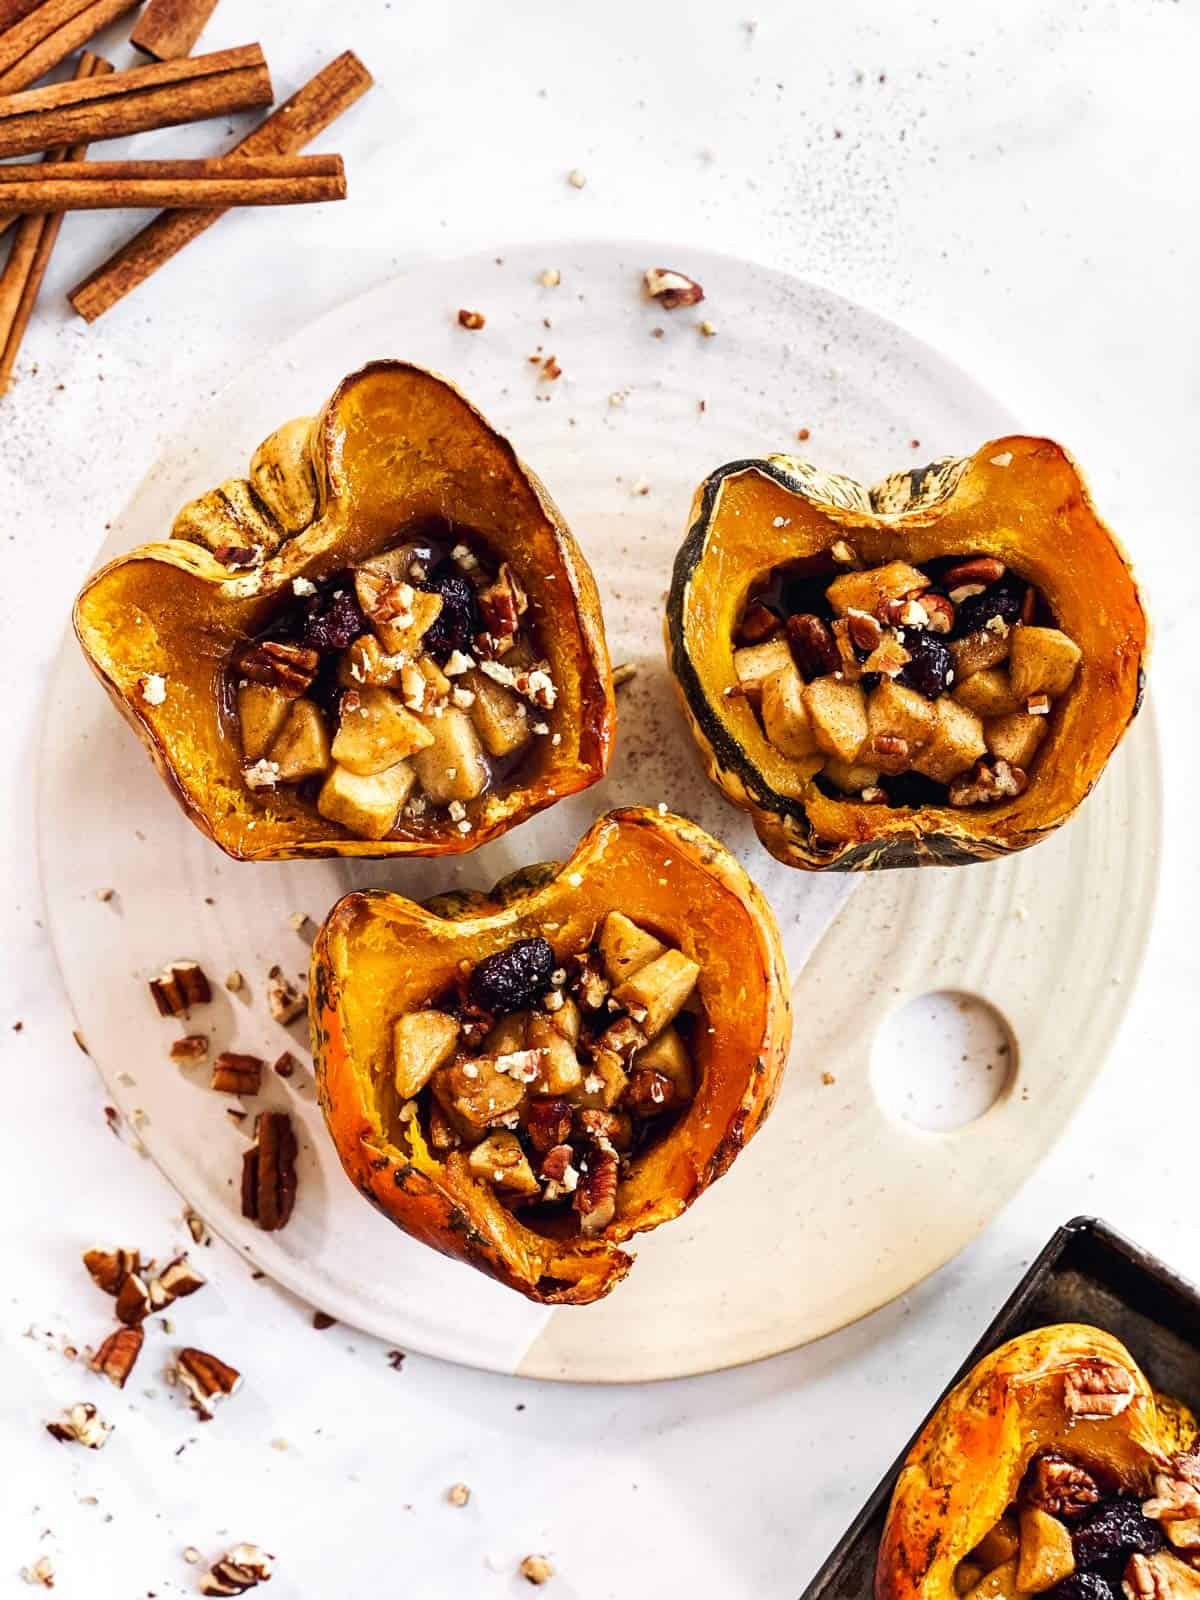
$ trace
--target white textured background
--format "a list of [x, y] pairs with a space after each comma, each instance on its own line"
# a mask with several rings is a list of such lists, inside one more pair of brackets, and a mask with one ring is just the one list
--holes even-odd
[[[91, 330], [62, 306], [62, 291], [129, 230], [122, 219], [70, 218], [14, 393], [0, 405], [0, 609], [11, 777], [0, 802], [7, 891], [0, 1002], [4, 1107], [0, 1177], [0, 1584], [20, 1593], [19, 1567], [49, 1553], [62, 1595], [97, 1598], [190, 1593], [196, 1580], [180, 1551], [249, 1537], [278, 1554], [272, 1597], [375, 1593], [415, 1600], [529, 1593], [512, 1571], [527, 1550], [548, 1549], [559, 1570], [550, 1593], [577, 1600], [643, 1595], [783, 1600], [798, 1593], [967, 1346], [1056, 1223], [1093, 1210], [1200, 1278], [1200, 1243], [1191, 1138], [1200, 1107], [1197, 1067], [1197, 648], [1197, 180], [1196, 9], [1166, 0], [1079, 3], [790, 5], [591, 6], [224, 0], [204, 42], [211, 47], [261, 38], [284, 93], [342, 48], [358, 49], [380, 85], [322, 144], [346, 154], [354, 198], [339, 210], [233, 217]], [[1167, 846], [1159, 927], [1114, 1060], [1067, 1139], [981, 1242], [911, 1297], [842, 1335], [757, 1368], [646, 1390], [571, 1391], [472, 1374], [413, 1356], [395, 1373], [383, 1348], [342, 1328], [313, 1332], [308, 1309], [257, 1281], [219, 1245], [202, 1255], [214, 1283], [176, 1320], [187, 1339], [235, 1358], [250, 1380], [224, 1417], [200, 1430], [154, 1372], [171, 1341], [156, 1332], [126, 1395], [102, 1391], [122, 1446], [94, 1455], [55, 1446], [39, 1426], [61, 1404], [98, 1391], [51, 1347], [64, 1333], [83, 1345], [104, 1331], [104, 1309], [77, 1267], [79, 1249], [101, 1237], [163, 1253], [180, 1236], [178, 1198], [105, 1128], [99, 1083], [77, 1049], [42, 929], [32, 853], [33, 765], [42, 686], [70, 600], [109, 521], [188, 411], [280, 335], [421, 255], [570, 235], [648, 236], [746, 254], [814, 278], [907, 324], [980, 376], [1034, 429], [1056, 433], [1086, 462], [1100, 506], [1134, 549], [1158, 622], [1154, 693], [1167, 744]], [[143, 138], [140, 151], [207, 152], [224, 140], [212, 129]], [[459, 1478], [473, 1487], [467, 1510], [448, 1508], [443, 1490]], [[1062, 983], [1107, 983], [1103, 971], [1066, 971]]]

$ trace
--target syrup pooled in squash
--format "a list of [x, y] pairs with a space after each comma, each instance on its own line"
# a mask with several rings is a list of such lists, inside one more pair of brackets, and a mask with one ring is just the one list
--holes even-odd
[[455, 529], [441, 527], [409, 533], [392, 547], [318, 584], [296, 580], [294, 601], [261, 637], [237, 652], [228, 674], [228, 705], [241, 742], [244, 780], [253, 791], [296, 785], [314, 802], [321, 815], [359, 837], [381, 841], [397, 829], [452, 828], [467, 836], [473, 827], [473, 802], [513, 782], [538, 738], [554, 739], [552, 713], [557, 693], [527, 618], [527, 598], [509, 564], [494, 562], [480, 541]]
[[1055, 623], [1038, 591], [995, 558], [954, 556], [914, 566], [900, 559], [864, 570], [847, 542], [839, 539], [827, 553], [771, 570], [749, 593], [738, 626], [733, 659], [738, 688], [755, 709], [767, 738], [780, 753], [802, 765], [826, 795], [888, 805], [975, 807], [1023, 794], [1057, 701], [1069, 690], [1082, 656], [1078, 647]]
[[693, 996], [700, 970], [696, 963], [617, 911], [606, 915], [592, 944], [558, 967], [551, 945], [541, 937], [521, 939], [462, 973], [457, 991], [429, 1009], [404, 1014], [393, 1027], [393, 1067], [401, 1122], [417, 1118], [428, 1146], [439, 1155], [466, 1150], [468, 1170], [531, 1228], [557, 1236], [596, 1237], [612, 1222], [623, 1176], [637, 1155], [665, 1136], [697, 1091], [689, 1039], [698, 1017]]

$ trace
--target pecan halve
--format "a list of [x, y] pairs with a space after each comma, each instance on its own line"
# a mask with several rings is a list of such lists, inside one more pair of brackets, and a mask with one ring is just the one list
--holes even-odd
[[219, 1054], [213, 1064], [211, 1087], [214, 1091], [252, 1097], [259, 1093], [264, 1062], [255, 1056], [226, 1051]]
[[119, 1388], [123, 1388], [140, 1354], [144, 1341], [144, 1330], [139, 1326], [124, 1326], [116, 1329], [103, 1340], [90, 1361], [91, 1370], [102, 1374]]
[[239, 673], [246, 678], [276, 688], [289, 698], [301, 697], [311, 685], [319, 664], [320, 657], [317, 651], [300, 645], [283, 641], [267, 640], [252, 645], [238, 656], [236, 666]]
[[192, 1347], [185, 1347], [178, 1352], [175, 1367], [176, 1378], [185, 1390], [196, 1413], [203, 1420], [212, 1420], [217, 1403], [237, 1392], [243, 1377], [236, 1369], [211, 1354]]
[[1143, 1515], [1165, 1522], [1184, 1521], [1200, 1517], [1200, 1455], [1184, 1453], [1172, 1458], [1169, 1471], [1155, 1474], [1153, 1482], [1154, 1496], [1143, 1504]]
[[614, 1217], [619, 1173], [618, 1158], [611, 1146], [597, 1141], [585, 1155], [573, 1203], [579, 1216], [581, 1233], [587, 1238], [602, 1233]]
[[205, 1004], [211, 1001], [211, 988], [206, 975], [198, 963], [191, 961], [177, 961], [169, 964], [157, 978], [150, 980], [149, 988], [161, 1016], [188, 1016], [192, 1005]]
[[911, 763], [911, 750], [907, 740], [897, 735], [877, 733], [869, 741], [869, 762], [881, 772], [891, 775], [898, 775], [908, 770]]
[[1138, 1391], [1135, 1381], [1127, 1370], [1109, 1361], [1096, 1359], [1081, 1363], [1066, 1373], [1064, 1379], [1064, 1403], [1069, 1414], [1080, 1419], [1101, 1419], [1120, 1415], [1128, 1408]]
[[1085, 1469], [1055, 1453], [1050, 1452], [1035, 1459], [1028, 1471], [1023, 1488], [1022, 1498], [1029, 1505], [1065, 1520], [1072, 1520], [1100, 1501], [1101, 1491], [1095, 1479]]
[[244, 1153], [241, 1197], [243, 1215], [256, 1222], [265, 1231], [275, 1231], [284, 1227], [290, 1217], [296, 1199], [297, 1177], [295, 1166], [297, 1143], [290, 1117], [284, 1112], [263, 1112], [258, 1115], [255, 1126], [255, 1143]]

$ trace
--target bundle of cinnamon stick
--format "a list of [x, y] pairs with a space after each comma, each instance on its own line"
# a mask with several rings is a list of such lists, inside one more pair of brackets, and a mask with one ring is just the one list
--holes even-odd
[[257, 44], [193, 57], [189, 55], [218, 0], [147, 0], [130, 39], [151, 61], [120, 71], [89, 51], [80, 55], [73, 78], [44, 87], [29, 87], [121, 15], [134, 9], [139, 0], [0, 0], [0, 158], [43, 152], [42, 161], [0, 164], [0, 235], [14, 224], [7, 263], [0, 275], [0, 394], [10, 385], [15, 360], [66, 210], [151, 207], [161, 213], [73, 289], [68, 298], [79, 315], [92, 322], [138, 286], [233, 207], [300, 204], [345, 198], [346, 181], [340, 156], [304, 156], [298, 153], [371, 87], [371, 75], [351, 51], [336, 58], [233, 148], [213, 159], [178, 161], [87, 161], [90, 143], [267, 106], [274, 93], [264, 54]]

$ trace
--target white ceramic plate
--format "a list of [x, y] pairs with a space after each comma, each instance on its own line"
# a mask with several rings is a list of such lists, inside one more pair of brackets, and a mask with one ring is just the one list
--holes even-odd
[[[660, 641], [663, 596], [695, 483], [725, 460], [787, 450], [872, 481], [896, 466], [969, 450], [1014, 424], [997, 401], [928, 347], [856, 305], [775, 272], [702, 251], [600, 243], [540, 247], [422, 265], [335, 311], [256, 364], [196, 415], [135, 494], [99, 559], [165, 533], [183, 500], [244, 469], [254, 445], [285, 418], [316, 409], [344, 374], [372, 356], [399, 355], [446, 373], [476, 401], [548, 483], [598, 574], [614, 661], [637, 661], [641, 674], [621, 695], [618, 752], [609, 780], [459, 862], [233, 864], [186, 822], [68, 640], [51, 692], [42, 762], [41, 855], [48, 915], [77, 1022], [116, 1104], [187, 1201], [261, 1268], [323, 1310], [401, 1346], [492, 1369], [573, 1380], [647, 1379], [688, 1374], [754, 1359], [820, 1336], [900, 1294], [961, 1249], [1035, 1167], [1102, 1064], [1142, 949], [1153, 899], [1160, 789], [1155, 746], [1145, 716], [1079, 818], [1038, 849], [1004, 864], [851, 880], [789, 872], [759, 849], [748, 823], [709, 788], [672, 702]], [[166, 1059], [177, 1026], [156, 1016], [145, 983], [170, 958], [198, 958], [218, 985], [215, 1002], [192, 1019], [222, 1047], [268, 1056], [304, 1046], [268, 1020], [262, 982], [271, 964], [302, 974], [308, 952], [289, 915], [321, 916], [351, 885], [384, 884], [419, 898], [455, 883], [488, 884], [520, 863], [564, 856], [597, 813], [621, 802], [660, 803], [696, 818], [735, 850], [770, 897], [782, 925], [795, 985], [796, 1038], [788, 1081], [771, 1122], [729, 1175], [682, 1220], [642, 1240], [633, 1275], [601, 1306], [546, 1312], [409, 1240], [373, 1212], [343, 1179], [316, 1107], [310, 1074], [268, 1082], [259, 1103], [290, 1106], [301, 1137], [300, 1200], [286, 1230], [264, 1235], [240, 1216], [237, 1177], [244, 1138], [200, 1069], [180, 1070]], [[955, 1008], [923, 1007], [910, 1043], [871, 1058], [878, 1027], [899, 1004], [934, 989], [984, 996], [1003, 1015], [1017, 1051], [995, 1061]], [[704, 307], [665, 313], [641, 296], [640, 273], [652, 264], [677, 266], [705, 283]], [[1018, 1060], [994, 1106], [956, 1131], [945, 1126], [979, 1110]], [[552, 383], [528, 357], [554, 352], [564, 375]], [[484, 332], [457, 327], [459, 306], [485, 312]], [[935, 1068], [951, 1048], [969, 1059], [943, 1082]], [[249, 979], [238, 997], [218, 986], [233, 968]], [[562, 272], [557, 288], [540, 283], [547, 266]]]

